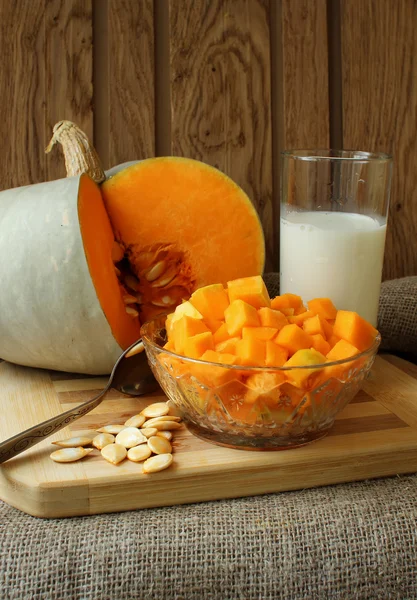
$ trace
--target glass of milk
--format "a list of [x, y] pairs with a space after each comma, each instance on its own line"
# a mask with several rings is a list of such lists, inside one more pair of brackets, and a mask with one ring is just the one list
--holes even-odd
[[392, 173], [392, 157], [386, 154], [344, 150], [298, 150], [282, 152], [281, 173], [280, 260], [280, 294], [288, 292], [300, 295], [306, 303], [314, 297], [330, 297], [337, 308], [356, 311], [364, 318], [377, 327], [377, 321]]

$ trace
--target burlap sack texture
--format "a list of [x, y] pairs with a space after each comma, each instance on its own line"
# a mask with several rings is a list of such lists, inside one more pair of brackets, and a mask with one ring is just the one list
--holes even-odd
[[[392, 280], [383, 282], [381, 289], [378, 322], [378, 327], [382, 338], [381, 349], [393, 353], [407, 353], [417, 358], [417, 276]], [[270, 295], [275, 297], [279, 292], [279, 273], [268, 273], [263, 276]]]

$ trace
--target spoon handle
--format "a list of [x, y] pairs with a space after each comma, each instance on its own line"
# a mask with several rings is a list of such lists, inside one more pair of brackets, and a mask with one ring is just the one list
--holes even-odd
[[35, 445], [89, 412], [99, 405], [110, 387], [110, 383], [96, 396], [84, 403], [76, 407], [49, 419], [30, 428], [0, 443], [0, 464], [16, 456], [22, 452]]

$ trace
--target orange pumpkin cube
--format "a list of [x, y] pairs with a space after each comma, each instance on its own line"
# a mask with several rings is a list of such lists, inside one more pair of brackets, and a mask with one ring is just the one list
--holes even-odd
[[282, 295], [277, 296], [271, 300], [271, 308], [283, 312], [285, 311], [282, 309], [294, 309], [294, 311], [302, 307], [303, 305], [302, 299], [300, 296], [293, 294], [287, 293]]
[[240, 358], [240, 364], [248, 366], [265, 366], [266, 350], [266, 344], [263, 340], [255, 339], [245, 339], [239, 340], [236, 345], [236, 356]]
[[277, 405], [279, 401], [281, 394], [276, 388], [286, 381], [285, 376], [283, 372], [258, 372], [250, 375], [246, 381], [246, 386], [250, 389], [245, 396], [245, 402], [252, 404], [259, 400], [261, 400], [267, 404]]
[[264, 282], [261, 276], [253, 276], [229, 281], [227, 285], [230, 304], [237, 300], [242, 300], [257, 309], [270, 306], [270, 300], [268, 292]]
[[325, 357], [330, 361], [336, 361], [352, 357], [360, 353], [358, 349], [347, 341], [341, 339], [335, 344], [331, 350], [329, 350]]
[[223, 320], [211, 319], [204, 319], [204, 323], [213, 334], [216, 333], [221, 326], [224, 322]]
[[333, 334], [327, 340], [331, 348], [333, 348], [335, 345], [340, 339], [339, 337]]
[[310, 310], [324, 319], [329, 320], [335, 319], [336, 317], [337, 310], [332, 301], [328, 298], [316, 298], [309, 301], [308, 306], [309, 310]]
[[215, 345], [215, 351], [221, 353], [226, 353], [234, 355], [236, 354], [236, 344], [240, 341], [240, 337], [233, 337], [235, 338], [230, 338]]
[[185, 344], [188, 339], [198, 334], [204, 333], [209, 331], [208, 329], [202, 320], [193, 318], [185, 315], [174, 322], [172, 326], [172, 340], [174, 343], [176, 352], [180, 354], [184, 353]]
[[295, 368], [286, 372], [287, 378], [293, 382], [298, 387], [306, 389], [310, 388], [312, 375], [317, 374], [323, 367], [317, 368], [313, 365], [323, 365], [326, 361], [326, 357], [314, 349], [303, 349], [298, 351], [283, 365], [286, 367], [306, 367], [312, 364], [312, 368], [305, 368], [299, 369]]
[[260, 320], [256, 308], [241, 299], [236, 299], [229, 305], [224, 314], [227, 330], [230, 336], [234, 337], [241, 334], [243, 327], [255, 327], [260, 326]]
[[188, 338], [185, 342], [184, 347], [184, 355], [191, 358], [199, 358], [208, 350], [214, 350], [213, 334], [210, 332], [205, 332], [193, 336]]
[[311, 337], [313, 341], [312, 348], [313, 348], [325, 356], [326, 356], [329, 351], [331, 350], [331, 346], [330, 345], [324, 338], [321, 334], [312, 334]]
[[266, 357], [265, 362], [266, 366], [271, 367], [278, 367], [283, 366], [288, 359], [288, 350], [282, 347], [277, 345], [274, 341], [266, 341]]
[[279, 345], [287, 349], [290, 355], [292, 355], [299, 350], [311, 348], [312, 344], [311, 336], [306, 333], [303, 329], [294, 324], [289, 324], [280, 331], [274, 341]]
[[[189, 366], [193, 375], [202, 383], [210, 387], [217, 387], [238, 378], [239, 374], [236, 370], [224, 368], [216, 365], [208, 365], [194, 364]], [[224, 353], [219, 353], [212, 350], [208, 350], [201, 356], [201, 360], [209, 362], [227, 365], [233, 365], [238, 364], [238, 360], [235, 356]]]
[[321, 336], [326, 337], [324, 329], [322, 325], [322, 321], [318, 315], [309, 318], [304, 321], [302, 326], [304, 331], [309, 335], [313, 335], [318, 334], [323, 335]]
[[293, 308], [282, 308], [281, 311], [284, 315], [288, 317], [290, 316], [294, 316], [295, 312], [295, 309]]
[[283, 327], [288, 324], [287, 317], [281, 312], [267, 307], [263, 307], [258, 310], [259, 319], [260, 317], [261, 326], [266, 327], [271, 327], [275, 328], [279, 331]]
[[261, 327], [242, 327], [242, 339], [259, 339], [265, 341], [271, 340], [278, 334], [278, 329], [271, 327], [265, 327], [259, 326]]
[[293, 316], [288, 316], [287, 322], [292, 324], [296, 324], [302, 327], [303, 324], [305, 320], [311, 317], [315, 316], [313, 312], [309, 310], [306, 310], [301, 313], [292, 315]]
[[226, 323], [222, 323], [222, 324], [216, 331], [213, 335], [213, 340], [215, 345], [216, 345], [230, 338]]
[[351, 311], [339, 310], [337, 313], [335, 323], [333, 329], [333, 334], [355, 346], [361, 352], [369, 348], [372, 344], [377, 336], [378, 332], [372, 325], [355, 312]]
[[222, 284], [211, 284], [197, 289], [191, 296], [190, 301], [193, 306], [202, 314], [204, 319], [223, 320], [224, 316], [224, 312], [229, 305], [229, 298]]

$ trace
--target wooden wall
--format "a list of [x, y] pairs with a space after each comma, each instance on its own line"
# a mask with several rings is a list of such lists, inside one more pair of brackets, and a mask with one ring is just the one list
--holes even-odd
[[0, 162], [0, 189], [56, 178], [65, 175], [59, 151], [47, 156], [43, 153], [55, 122], [63, 118], [75, 121], [92, 137], [106, 167], [131, 159], [170, 154], [183, 155], [201, 159], [229, 173], [247, 192], [256, 204], [263, 223], [268, 245], [268, 269], [278, 265], [279, 151], [291, 147], [343, 147], [385, 151], [394, 153], [395, 170], [384, 274], [388, 279], [417, 273], [417, 27], [417, 0], [12, 0], [0, 0], [0, 52], [3, 60], [0, 75], [0, 135], [3, 145], [3, 158]]

